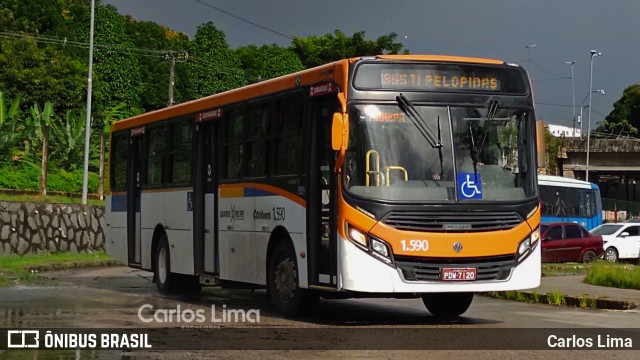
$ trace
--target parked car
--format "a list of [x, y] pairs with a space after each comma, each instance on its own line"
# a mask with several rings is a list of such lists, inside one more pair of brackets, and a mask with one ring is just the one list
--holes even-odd
[[603, 237], [599, 235], [594, 235], [576, 223], [566, 222], [556, 222], [541, 224], [542, 254], [542, 262], [582, 262], [586, 263], [594, 261], [604, 254], [603, 243]]
[[610, 262], [615, 262], [622, 259], [627, 260], [638, 260], [640, 253], [640, 223], [627, 222], [625, 223], [606, 223], [599, 226], [592, 230], [593, 234], [601, 235], [604, 241], [604, 246], [605, 250], [604, 259]]

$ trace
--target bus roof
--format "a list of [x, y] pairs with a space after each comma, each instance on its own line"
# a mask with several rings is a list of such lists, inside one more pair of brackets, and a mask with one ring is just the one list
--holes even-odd
[[593, 186], [596, 185], [586, 181], [576, 179], [550, 175], [538, 175], [538, 179], [539, 185], [560, 186], [565, 187], [588, 188], [590, 189], [595, 187]]
[[377, 56], [366, 56], [340, 60], [313, 68], [235, 89], [150, 112], [114, 122], [111, 127], [112, 132], [118, 130], [135, 128], [158, 121], [201, 112], [241, 101], [249, 100], [280, 91], [293, 90], [300, 87], [324, 81], [335, 81], [339, 84], [346, 84], [347, 82], [349, 64], [366, 58], [402, 61], [425, 61], [458, 62], [497, 65], [505, 64], [504, 61], [492, 59], [442, 55], [379, 55]]

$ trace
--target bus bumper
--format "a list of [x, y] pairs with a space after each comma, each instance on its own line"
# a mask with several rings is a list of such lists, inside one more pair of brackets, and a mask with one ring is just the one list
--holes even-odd
[[339, 266], [338, 270], [339, 276], [338, 289], [344, 291], [350, 291], [368, 293], [421, 293], [444, 292], [474, 292], [518, 290], [536, 288], [540, 286], [541, 264], [540, 241], [535, 246], [533, 252], [513, 268], [510, 275], [504, 280], [449, 281], [409, 281], [405, 280], [400, 269], [386, 264], [370, 255], [348, 240], [339, 238]]

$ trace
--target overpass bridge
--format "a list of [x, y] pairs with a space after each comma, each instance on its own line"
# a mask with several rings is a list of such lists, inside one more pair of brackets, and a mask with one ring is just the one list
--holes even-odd
[[[627, 208], [634, 216], [640, 215], [640, 139], [591, 139], [589, 155], [589, 181], [598, 184], [603, 198], [619, 200], [638, 203], [628, 205], [634, 208]], [[564, 138], [558, 159], [558, 168], [562, 170], [561, 176], [585, 180], [586, 176], [586, 150], [587, 144], [586, 139], [572, 138]]]

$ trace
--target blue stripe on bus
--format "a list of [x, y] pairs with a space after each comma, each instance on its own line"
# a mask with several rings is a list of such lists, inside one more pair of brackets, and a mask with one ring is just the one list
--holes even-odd
[[271, 192], [265, 190], [253, 188], [245, 187], [244, 190], [244, 197], [253, 197], [268, 196], [272, 196], [275, 195]]
[[[111, 199], [111, 212], [127, 212], [127, 193], [121, 194], [112, 194]], [[140, 212], [141, 204], [141, 200], [138, 196], [136, 203], [136, 212]]]

